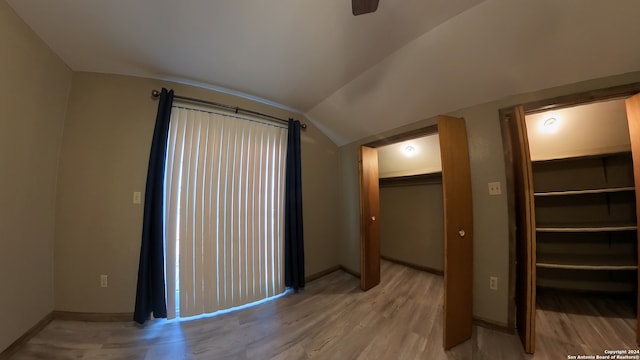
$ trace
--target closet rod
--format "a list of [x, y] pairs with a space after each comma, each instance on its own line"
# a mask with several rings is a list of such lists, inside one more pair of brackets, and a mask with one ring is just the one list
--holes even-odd
[[[236, 106], [232, 106], [209, 101], [187, 97], [182, 96], [174, 95], [174, 99], [184, 100], [188, 102], [204, 104], [233, 111], [237, 114], [240, 112], [247, 114], [258, 116], [269, 119], [274, 121], [278, 121], [283, 123], [288, 124], [288, 120], [276, 117], [266, 114], [242, 108]], [[160, 97], [160, 92], [154, 89], [151, 93], [152, 98], [156, 99]], [[301, 125], [301, 129], [306, 129], [307, 125], [303, 122]]]

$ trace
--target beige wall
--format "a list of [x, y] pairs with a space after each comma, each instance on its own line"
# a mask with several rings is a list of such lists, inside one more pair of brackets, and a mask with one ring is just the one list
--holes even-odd
[[72, 73], [48, 48], [13, 12], [4, 1], [0, 1], [0, 79], [0, 170], [0, 285], [0, 308], [2, 312], [0, 323], [0, 352], [54, 309], [54, 281], [53, 277], [54, 259], [54, 211], [58, 156], [60, 148], [66, 104]]
[[380, 234], [381, 256], [436, 270], [442, 271], [444, 267], [444, 245], [443, 222], [442, 183], [405, 186], [380, 187]]
[[[61, 157], [56, 219], [55, 310], [83, 312], [133, 312], [143, 213], [143, 206], [132, 204], [132, 192], [144, 191], [150, 145], [158, 102], [150, 98], [151, 89], [173, 88], [177, 94], [241, 106], [286, 118], [301, 116], [232, 96], [187, 86], [140, 78], [88, 73], [74, 73]], [[308, 275], [339, 264], [335, 251], [337, 234], [337, 211], [337, 147], [309, 122], [302, 139], [306, 269]], [[109, 288], [99, 288], [99, 274], [108, 274]]]
[[[508, 321], [510, 299], [507, 284], [514, 279], [509, 279], [509, 236], [506, 188], [506, 171], [501, 131], [498, 113], [499, 109], [523, 103], [617, 85], [640, 81], [640, 72], [636, 72], [602, 79], [593, 80], [532, 93], [512, 96], [498, 101], [471, 107], [454, 112], [451, 115], [465, 118], [468, 135], [472, 181], [474, 220], [474, 283], [473, 295], [474, 317], [501, 325], [507, 325]], [[340, 260], [345, 267], [359, 272], [360, 266], [359, 194], [358, 175], [358, 146], [383, 137], [402, 133], [409, 130], [435, 124], [435, 118], [430, 118], [340, 147], [341, 225], [339, 246], [341, 254]], [[503, 185], [503, 196], [489, 196], [487, 182], [500, 181]], [[489, 289], [489, 276], [499, 276], [499, 289], [495, 291]]]

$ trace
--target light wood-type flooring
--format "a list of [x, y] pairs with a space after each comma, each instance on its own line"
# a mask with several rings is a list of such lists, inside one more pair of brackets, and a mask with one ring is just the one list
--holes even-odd
[[[475, 326], [471, 340], [446, 352], [442, 348], [442, 307], [443, 277], [382, 261], [382, 284], [367, 292], [359, 290], [359, 280], [344, 272], [337, 271], [307, 284], [306, 289], [297, 294], [290, 294], [257, 306], [217, 316], [188, 321], [155, 320], [143, 327], [136, 326], [131, 322], [82, 322], [54, 320], [16, 353], [11, 359], [146, 359], [153, 360], [172, 359], [475, 359], [567, 359], [567, 355], [600, 355], [604, 349], [636, 349], [633, 301], [601, 300], [590, 305], [580, 296], [565, 299], [552, 294], [539, 296], [540, 309], [537, 314], [537, 353], [533, 356], [523, 354], [518, 336]], [[558, 313], [564, 307], [572, 308], [574, 313]], [[603, 313], [602, 317], [583, 314], [593, 311]]]

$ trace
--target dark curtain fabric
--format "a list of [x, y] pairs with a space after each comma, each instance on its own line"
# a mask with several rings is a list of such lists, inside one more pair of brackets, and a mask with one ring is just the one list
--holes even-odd
[[167, 318], [165, 293], [163, 232], [164, 228], [163, 213], [164, 205], [163, 201], [165, 166], [165, 161], [170, 118], [174, 92], [163, 88], [160, 95], [156, 120], [151, 147], [146, 185], [142, 236], [134, 317], [135, 322], [142, 324], [149, 319], [151, 314], [156, 318]]
[[302, 199], [301, 170], [301, 153], [300, 132], [301, 126], [300, 122], [289, 119], [288, 130], [288, 140], [286, 162], [285, 191], [285, 286], [293, 288], [296, 292], [305, 286], [304, 261], [303, 226]]

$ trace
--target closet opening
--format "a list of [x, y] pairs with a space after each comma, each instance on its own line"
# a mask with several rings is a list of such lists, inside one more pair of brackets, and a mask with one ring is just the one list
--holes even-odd
[[510, 249], [513, 299], [516, 326], [526, 352], [557, 350], [582, 349], [580, 353], [595, 355], [609, 348], [635, 348], [638, 334], [638, 202], [636, 191], [640, 182], [640, 94], [640, 83], [570, 96], [502, 110], [501, 115], [508, 169], [508, 190], [511, 231]]
[[442, 182], [442, 170], [438, 134], [434, 134], [379, 147], [378, 156], [380, 199], [380, 255], [382, 259], [440, 275], [444, 275], [444, 226]]
[[[411, 239], [399, 239], [394, 233], [385, 237], [391, 242], [384, 245], [382, 256], [420, 268], [437, 272], [440, 267], [444, 273], [442, 309], [443, 349], [449, 349], [471, 338], [472, 333], [473, 247], [473, 215], [468, 143], [464, 118], [437, 116], [437, 124], [373, 142], [360, 147], [360, 161], [361, 287], [365, 291], [375, 287], [380, 281], [381, 236], [381, 223], [391, 220], [382, 231], [399, 228], [420, 243], [410, 244]], [[402, 167], [383, 171], [380, 177], [378, 158], [379, 149], [389, 145], [389, 152], [400, 152], [406, 160], [416, 156], [418, 152], [434, 148], [440, 151], [429, 150], [431, 161], [419, 161], [418, 172], [408, 172]], [[435, 240], [434, 233], [425, 234], [424, 226], [429, 221], [421, 216], [429, 212], [441, 216], [443, 247], [443, 252], [439, 255], [438, 242], [418, 238], [425, 236]], [[418, 186], [425, 187], [427, 198], [420, 200], [410, 193]], [[394, 214], [386, 214], [390, 219], [382, 219], [380, 203]], [[395, 167], [407, 161], [397, 156], [391, 162]], [[428, 253], [431, 246], [431, 257], [419, 257], [421, 251]], [[397, 211], [389, 208], [395, 201], [399, 207]], [[398, 201], [394, 194], [404, 197], [404, 201]], [[437, 164], [438, 156], [441, 164], [440, 172]], [[431, 199], [432, 195], [442, 193], [439, 197]], [[417, 140], [426, 137], [423, 144]], [[383, 163], [386, 155], [383, 148]], [[437, 225], [431, 229], [437, 232]], [[435, 225], [435, 217], [430, 224]], [[392, 248], [401, 243], [400, 248]]]
[[[598, 328], [603, 325], [618, 330], [620, 347], [633, 344], [635, 330], [624, 319], [635, 319], [635, 302], [637, 287], [637, 229], [632, 155], [624, 99], [618, 99], [545, 112], [525, 116], [533, 173], [536, 238], [536, 314], [540, 320], [539, 328], [557, 328], [564, 323], [569, 332], [558, 336], [566, 342], [576, 341], [581, 335], [592, 333], [595, 343], [599, 337], [606, 337], [598, 348], [605, 346], [605, 340], [614, 340], [611, 333], [602, 334]], [[542, 338], [545, 332], [538, 332]]]

